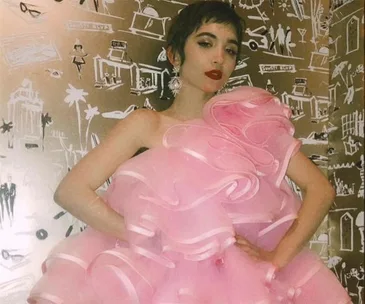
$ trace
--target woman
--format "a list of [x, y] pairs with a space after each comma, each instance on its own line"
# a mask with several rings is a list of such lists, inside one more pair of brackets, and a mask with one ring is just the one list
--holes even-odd
[[[314, 254], [302, 249], [314, 233], [328, 211], [334, 196], [332, 187], [318, 169], [299, 150], [300, 142], [292, 137], [293, 128], [288, 119], [290, 111], [265, 90], [247, 87], [239, 88], [228, 93], [215, 96], [228, 80], [235, 67], [240, 49], [242, 29], [240, 19], [228, 4], [218, 1], [199, 1], [183, 9], [173, 22], [168, 37], [168, 58], [177, 73], [169, 85], [177, 95], [172, 106], [165, 111], [136, 110], [114, 128], [105, 140], [78, 163], [60, 184], [55, 194], [55, 201], [90, 227], [80, 234], [66, 239], [52, 251], [43, 265], [44, 275], [31, 292], [28, 303], [106, 304], [123, 303], [316, 303], [321, 304], [350, 303], [349, 297], [335, 277]], [[305, 198], [302, 204], [290, 189], [284, 178], [286, 174], [305, 191]], [[94, 194], [95, 190], [112, 174], [113, 180], [104, 199]], [[149, 148], [146, 152], [131, 158], [141, 146]]]

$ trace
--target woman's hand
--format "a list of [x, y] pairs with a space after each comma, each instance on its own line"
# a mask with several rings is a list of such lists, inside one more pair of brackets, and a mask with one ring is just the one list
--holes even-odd
[[[237, 246], [245, 252], [253, 259], [256, 261], [264, 261], [269, 263], [273, 263], [274, 256], [274, 252], [272, 251], [267, 251], [262, 249], [251, 243], [246, 239], [240, 236], [236, 235], [236, 246]], [[277, 265], [273, 265], [276, 266], [277, 268]]]

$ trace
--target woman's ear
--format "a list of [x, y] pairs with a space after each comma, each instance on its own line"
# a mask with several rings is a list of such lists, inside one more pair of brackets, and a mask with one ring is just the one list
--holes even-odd
[[175, 65], [180, 63], [180, 56], [177, 54], [178, 53], [173, 51], [171, 46], [170, 45], [167, 49], [167, 57], [170, 63], [174, 66], [175, 66]]

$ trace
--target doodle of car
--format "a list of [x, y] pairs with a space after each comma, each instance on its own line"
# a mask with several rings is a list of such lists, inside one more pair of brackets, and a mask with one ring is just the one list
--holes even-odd
[[307, 138], [299, 138], [299, 140], [301, 140], [303, 144], [310, 144], [315, 145], [328, 144], [328, 135], [326, 132], [322, 132], [318, 133], [314, 131], [310, 133]]
[[250, 30], [250, 28], [247, 28], [245, 32], [251, 37], [248, 41], [243, 41], [242, 44], [247, 46], [253, 51], [257, 51], [258, 48], [268, 49], [268, 40], [266, 36], [268, 32], [267, 28], [265, 26], [261, 26], [253, 30]]

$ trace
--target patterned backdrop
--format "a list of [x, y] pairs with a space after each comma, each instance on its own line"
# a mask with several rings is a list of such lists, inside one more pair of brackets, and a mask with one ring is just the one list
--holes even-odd
[[[24, 304], [27, 293], [41, 274], [40, 264], [50, 249], [60, 240], [84, 229], [85, 225], [70, 215], [53, 202], [53, 194], [60, 180], [83, 156], [100, 142], [110, 128], [137, 108], [164, 109], [170, 105], [172, 98], [167, 86], [171, 73], [166, 57], [165, 38], [172, 17], [193, 0], [44, 0], [0, 0], [0, 50], [1, 54], [0, 113], [0, 304]], [[243, 41], [241, 58], [228, 84], [229, 89], [242, 85], [263, 87], [290, 106], [297, 136], [303, 143], [302, 150], [329, 178], [336, 190], [337, 196], [332, 209], [308, 246], [319, 253], [324, 261], [347, 289], [355, 304], [364, 304], [364, 266], [362, 260], [364, 247], [364, 0], [232, 0], [236, 10], [244, 19], [247, 27]], [[110, 179], [98, 191], [105, 191]], [[301, 196], [300, 190], [293, 184], [294, 190]]]

